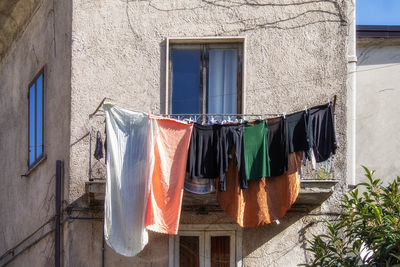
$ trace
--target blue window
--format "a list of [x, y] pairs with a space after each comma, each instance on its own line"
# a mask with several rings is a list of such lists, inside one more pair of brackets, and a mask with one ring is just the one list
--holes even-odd
[[243, 48], [241, 43], [221, 43], [219, 44], [171, 44], [169, 53], [170, 57], [170, 105], [169, 112], [172, 114], [236, 114], [241, 112], [242, 64], [242, 50]]
[[31, 167], [36, 163], [43, 157], [44, 153], [43, 136], [44, 138], [44, 73], [43, 69], [35, 78], [31, 83], [29, 87], [28, 98], [29, 105], [28, 112], [29, 110], [28, 131], [28, 166]]

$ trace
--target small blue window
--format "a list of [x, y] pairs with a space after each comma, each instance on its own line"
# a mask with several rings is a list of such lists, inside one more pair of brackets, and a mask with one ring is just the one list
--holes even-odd
[[29, 144], [28, 153], [28, 166], [31, 167], [43, 157], [44, 148], [43, 150], [44, 120], [44, 71], [42, 70], [35, 78], [31, 83], [29, 87], [29, 91], [28, 95], [29, 103], [29, 116], [28, 146]]

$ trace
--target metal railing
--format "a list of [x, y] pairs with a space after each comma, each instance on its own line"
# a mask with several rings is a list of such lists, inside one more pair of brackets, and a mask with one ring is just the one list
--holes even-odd
[[[99, 180], [104, 180], [106, 177], [106, 152], [104, 151], [102, 158], [98, 159], [94, 158], [94, 149], [96, 145], [96, 139], [97, 131], [100, 131], [104, 150], [104, 143], [106, 142], [105, 131], [105, 115], [101, 108], [102, 105], [107, 98], [104, 98], [93, 113], [89, 115], [90, 128], [89, 133], [89, 171], [88, 175], [90, 181]], [[226, 122], [237, 122], [242, 120], [257, 119], [264, 119], [268, 117], [284, 116], [284, 113], [264, 113], [260, 114], [154, 114], [160, 116], [193, 122], [203, 123]], [[318, 163], [313, 166], [309, 160], [302, 165], [301, 176], [303, 180], [335, 180], [335, 166], [336, 158], [333, 156], [324, 162]]]

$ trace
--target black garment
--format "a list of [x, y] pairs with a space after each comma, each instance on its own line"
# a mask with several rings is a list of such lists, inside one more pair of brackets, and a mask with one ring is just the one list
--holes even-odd
[[106, 126], [105, 129], [104, 133], [105, 137], [104, 146], [105, 156], [105, 160], [107, 163], [107, 135]]
[[312, 135], [312, 146], [316, 160], [316, 162], [321, 162], [326, 160], [333, 154], [335, 154], [337, 146], [336, 133], [334, 122], [333, 111], [332, 104], [330, 103], [325, 105], [314, 107], [310, 109], [310, 124]]
[[229, 152], [231, 147], [235, 145], [235, 149], [236, 163], [238, 167], [239, 176], [238, 174], [240, 188], [244, 189], [247, 188], [247, 179], [245, 170], [244, 151], [244, 124], [226, 124], [224, 125], [220, 125], [219, 129], [218, 138], [218, 154], [219, 183], [218, 187], [220, 191], [226, 191], [226, 185], [225, 174], [228, 170], [229, 158]]
[[187, 170], [190, 178], [196, 177], [201, 178], [210, 178], [214, 179], [219, 176], [218, 161], [218, 131], [219, 125], [201, 125], [195, 123], [193, 127], [189, 148], [188, 155], [187, 166]]
[[99, 159], [103, 158], [103, 145], [100, 131], [97, 131], [96, 144], [95, 150], [94, 152], [94, 156], [97, 160], [101, 160]]
[[288, 139], [288, 129], [286, 119], [281, 117], [277, 118], [267, 119], [268, 127], [268, 149], [270, 161], [270, 170], [271, 176], [279, 176], [286, 172], [288, 169], [289, 144]]
[[287, 115], [288, 134], [289, 150], [290, 153], [294, 152], [303, 151], [308, 151], [311, 146], [311, 139], [309, 138], [308, 119], [308, 112], [304, 111], [300, 111], [292, 114]]

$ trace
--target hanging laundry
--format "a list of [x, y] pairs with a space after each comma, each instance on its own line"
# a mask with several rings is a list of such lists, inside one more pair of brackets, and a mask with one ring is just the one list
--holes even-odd
[[105, 136], [104, 146], [105, 156], [105, 160], [107, 163], [107, 130], [105, 126], [105, 134], [104, 132]]
[[315, 107], [310, 109], [310, 118], [312, 138], [312, 147], [315, 157], [317, 163], [327, 160], [331, 155], [335, 154], [337, 146], [336, 132], [335, 130], [333, 113], [332, 104], [328, 102], [328, 104]]
[[101, 160], [99, 159], [103, 158], [103, 145], [100, 131], [97, 131], [96, 139], [96, 143], [95, 147], [94, 156], [97, 160]]
[[272, 118], [267, 120], [268, 128], [268, 149], [270, 161], [270, 176], [279, 176], [285, 173], [288, 169], [288, 159], [289, 151], [288, 132], [286, 119], [282, 117]]
[[296, 199], [300, 190], [300, 172], [301, 168], [302, 152], [290, 153], [288, 158], [289, 164], [289, 168], [287, 172], [280, 176], [248, 181], [248, 188], [245, 190], [241, 190], [237, 180], [238, 170], [234, 163], [230, 162], [227, 174], [227, 185], [226, 192], [221, 192], [217, 191], [217, 198], [221, 208], [227, 213], [242, 227], [253, 227], [271, 223], [284, 216]]
[[255, 180], [264, 177], [270, 176], [270, 163], [268, 151], [268, 131], [267, 122], [263, 120], [257, 120], [259, 121], [250, 122], [246, 123], [244, 127], [244, 149], [245, 157], [246, 175], [248, 180]]
[[287, 115], [286, 120], [287, 120], [288, 130], [289, 152], [308, 151], [311, 146], [311, 142], [309, 134], [308, 125], [308, 112], [304, 111], [297, 112]]
[[175, 120], [154, 116], [150, 116], [153, 126], [154, 154], [155, 158], [154, 169], [150, 189], [149, 199], [147, 211], [146, 228], [156, 232], [170, 234], [177, 234], [178, 229], [182, 203], [184, 181], [186, 172], [186, 164], [189, 145], [193, 124], [189, 124]]
[[241, 188], [243, 189], [247, 188], [246, 168], [245, 164], [244, 145], [244, 124], [224, 124], [219, 127], [218, 141], [219, 145], [218, 150], [219, 161], [218, 159], [219, 167], [219, 182], [218, 186], [220, 191], [226, 191], [226, 183], [225, 174], [228, 170], [229, 158], [233, 156], [229, 153], [230, 149], [234, 146], [235, 147], [236, 163], [238, 167], [239, 177], [239, 183]]
[[218, 131], [219, 125], [201, 125], [195, 123], [193, 127], [188, 154], [187, 169], [190, 178], [196, 177], [201, 178], [217, 178], [219, 174], [218, 165], [219, 165], [218, 158]]
[[145, 223], [150, 183], [152, 175], [154, 163], [154, 155], [153, 151], [154, 147], [150, 120], [146, 114], [127, 110], [106, 102], [103, 106], [106, 118], [107, 138], [108, 145], [107, 154], [107, 174], [105, 198], [105, 205], [104, 235], [108, 245], [118, 253], [127, 256], [134, 256], [141, 251], [148, 242], [148, 234], [145, 228]]
[[187, 176], [185, 179], [184, 186], [184, 190], [197, 194], [206, 194], [210, 193], [215, 192], [216, 188], [215, 187], [215, 179], [209, 179], [199, 178], [195, 177], [191, 178]]

